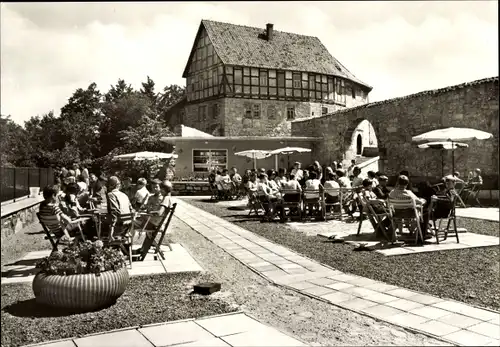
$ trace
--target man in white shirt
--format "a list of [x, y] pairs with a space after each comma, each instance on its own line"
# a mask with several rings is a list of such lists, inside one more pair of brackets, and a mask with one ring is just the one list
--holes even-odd
[[142, 206], [144, 206], [150, 194], [146, 187], [147, 183], [146, 179], [144, 178], [139, 178], [137, 181], [137, 191], [132, 201], [134, 208], [138, 209]]
[[294, 164], [294, 168], [292, 169], [291, 174], [295, 176], [295, 178], [297, 181], [301, 181], [303, 177], [303, 172], [301, 169], [301, 163], [299, 162], [295, 162]]

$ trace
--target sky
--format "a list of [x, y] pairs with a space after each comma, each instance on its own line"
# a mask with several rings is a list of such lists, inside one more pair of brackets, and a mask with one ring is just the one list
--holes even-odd
[[120, 77], [137, 88], [149, 75], [159, 88], [172, 84], [186, 85], [182, 74], [201, 20], [206, 19], [264, 28], [267, 23], [273, 23], [276, 30], [318, 37], [331, 53], [358, 78], [375, 88], [369, 95], [370, 101], [377, 101], [498, 75], [498, 1], [435, 1], [379, 2], [363, 1], [326, 2], [235, 2], [47, 3], [2, 3], [0, 13], [1, 73], [0, 108], [2, 113], [21, 125], [30, 118], [53, 110], [56, 115], [77, 88], [86, 88], [91, 82], [96, 82], [100, 90], [106, 92]]

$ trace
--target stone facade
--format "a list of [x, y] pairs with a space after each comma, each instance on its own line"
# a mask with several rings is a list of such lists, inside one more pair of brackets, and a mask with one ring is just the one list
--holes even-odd
[[18, 232], [29, 225], [38, 222], [36, 214], [39, 209], [39, 204], [26, 208], [9, 215], [1, 218], [1, 240], [3, 240]]
[[[329, 162], [344, 155], [347, 162], [354, 158], [352, 151], [347, 151], [352, 145], [354, 129], [364, 120], [368, 120], [374, 127], [380, 152], [382, 170], [389, 175], [394, 175], [402, 169], [408, 169], [412, 175], [441, 175], [441, 154], [439, 150], [419, 149], [412, 143], [411, 137], [435, 129], [450, 127], [469, 127], [489, 132], [494, 135], [494, 139], [479, 141], [470, 141], [468, 149], [460, 149], [455, 152], [455, 168], [464, 175], [475, 168], [481, 168], [485, 175], [498, 175], [498, 141], [499, 137], [498, 104], [498, 76], [437, 90], [423, 92], [403, 97], [368, 104], [340, 111], [324, 116], [292, 122], [292, 136], [308, 136], [323, 137], [323, 140], [314, 146], [312, 156], [316, 158], [324, 158], [324, 162]], [[451, 172], [451, 151], [444, 152], [445, 173]]]

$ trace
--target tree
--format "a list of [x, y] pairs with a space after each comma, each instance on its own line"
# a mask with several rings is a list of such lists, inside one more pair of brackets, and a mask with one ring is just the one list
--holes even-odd
[[86, 89], [78, 88], [69, 99], [67, 104], [61, 110], [61, 114], [60, 118], [61, 126], [61, 140], [64, 141], [64, 147], [58, 149], [62, 150], [66, 146], [77, 147], [83, 161], [88, 160], [92, 158], [94, 154], [98, 152], [99, 148], [99, 128], [103, 119], [101, 110], [102, 104], [102, 96], [95, 83], [91, 83]]
[[62, 150], [66, 144], [61, 134], [62, 129], [61, 120], [55, 117], [52, 111], [42, 116], [36, 116], [25, 122], [26, 138], [30, 144], [32, 149], [31, 160], [39, 167], [47, 167], [53, 165], [57, 165], [57, 155], [52, 154], [56, 150]]
[[140, 90], [140, 94], [150, 100], [152, 109], [155, 110], [157, 105], [157, 95], [155, 92], [155, 84], [153, 80], [148, 76], [147, 77], [147, 81], [142, 83], [142, 87]]
[[31, 159], [31, 150], [30, 143], [26, 139], [27, 135], [25, 129], [11, 120], [11, 116], [0, 115], [0, 146], [2, 153], [0, 160], [1, 166], [11, 166], [9, 165], [29, 167], [35, 165]]
[[122, 79], [119, 79], [116, 85], [115, 86], [111, 86], [111, 88], [105, 95], [105, 101], [108, 102], [113, 102], [121, 98], [134, 92], [134, 91], [130, 84], [126, 85], [128, 84]]
[[161, 117], [168, 121], [165, 117], [166, 117], [166, 113], [170, 107], [182, 99], [185, 95], [185, 88], [175, 84], [171, 85], [165, 87], [162, 94], [161, 92], [158, 96], [158, 111]]

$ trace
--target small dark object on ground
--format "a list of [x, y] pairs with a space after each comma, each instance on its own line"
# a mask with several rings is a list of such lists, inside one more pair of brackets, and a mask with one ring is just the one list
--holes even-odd
[[208, 282], [210, 283], [202, 283], [194, 286], [193, 288], [193, 292], [197, 294], [205, 295], [209, 295], [213, 293], [221, 290], [221, 284], [219, 283], [212, 283]]

